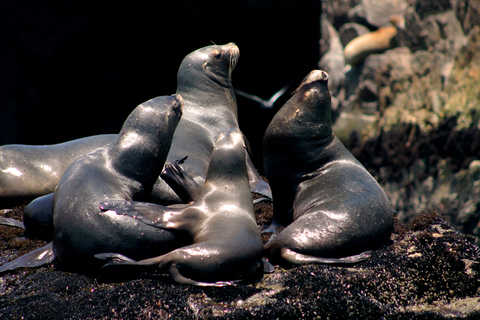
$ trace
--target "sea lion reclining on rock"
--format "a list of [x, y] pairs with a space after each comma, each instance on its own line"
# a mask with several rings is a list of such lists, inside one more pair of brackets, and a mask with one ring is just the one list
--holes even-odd
[[109, 144], [79, 158], [65, 171], [54, 193], [53, 206], [53, 241], [47, 245], [1, 266], [0, 272], [22, 267], [30, 267], [52, 262], [56, 257], [58, 262], [80, 271], [96, 270], [101, 264], [93, 255], [107, 251], [119, 252], [140, 259], [162, 254], [192, 242], [187, 234], [176, 231], [159, 229], [129, 218], [101, 211], [98, 204], [111, 199], [143, 200], [148, 198], [164, 164], [168, 154], [175, 130], [182, 114], [183, 98], [178, 95], [159, 97], [148, 101], [136, 107], [126, 120], [117, 138]]
[[[100, 254], [95, 257], [112, 260], [102, 268], [109, 275], [114, 268], [117, 272], [126, 268], [130, 273], [133, 267], [139, 271], [167, 270], [176, 282], [204, 286], [221, 286], [230, 285], [238, 281], [258, 276], [263, 273], [262, 256], [262, 240], [255, 218], [251, 193], [248, 181], [246, 162], [247, 155], [242, 134], [236, 129], [232, 129], [220, 136], [214, 147], [204, 186], [197, 200], [191, 204], [166, 207], [150, 203], [131, 201], [117, 201], [113, 199], [101, 204], [102, 210], [107, 214], [143, 222], [147, 225], [156, 227], [160, 230], [176, 230], [187, 231], [193, 239], [193, 244], [175, 250], [164, 255], [139, 261], [135, 261], [125, 256], [113, 253]], [[194, 184], [183, 182], [190, 177], [182, 175], [182, 168], [175, 164], [169, 170], [172, 175], [181, 176], [178, 180], [179, 187], [187, 185], [186, 193], [192, 192], [196, 193]]]
[[369, 257], [368, 251], [388, 243], [393, 226], [393, 212], [389, 200], [377, 182], [332, 133], [331, 114], [331, 98], [327, 87], [328, 77], [327, 72], [316, 70], [310, 73], [292, 96], [273, 118], [265, 133], [264, 140], [264, 167], [266, 176], [271, 186], [274, 199], [274, 216], [272, 225], [264, 231], [276, 232], [265, 246], [271, 262], [285, 265], [309, 263], [353, 263]]
[[[167, 162], [172, 162], [188, 156], [188, 160], [184, 165], [185, 169], [199, 185], [203, 185], [213, 146], [217, 137], [231, 128], [238, 128], [237, 106], [231, 76], [239, 58], [239, 49], [234, 43], [223, 45], [212, 45], [197, 50], [187, 55], [183, 60], [179, 68], [177, 78], [177, 93], [184, 98], [183, 115], [173, 138], [172, 146], [167, 158]], [[30, 146], [12, 145], [0, 146], [0, 208], [5, 207], [8, 202], [28, 200], [53, 192], [63, 173], [73, 161], [82, 155], [90, 152], [114, 140], [117, 135], [100, 135], [53, 146]], [[151, 202], [165, 204], [182, 203], [178, 196], [160, 177], [152, 191]], [[268, 184], [261, 179], [248, 156], [247, 165], [251, 190], [271, 198], [271, 192]], [[52, 196], [42, 199], [45, 203], [38, 206], [44, 208], [51, 204]]]
[[[220, 46], [208, 46], [197, 50], [187, 55], [183, 60], [179, 68], [177, 78], [177, 93], [184, 98], [183, 115], [174, 134], [171, 148], [166, 162], [174, 162], [188, 155], [188, 159], [183, 166], [186, 172], [201, 186], [203, 185], [213, 146], [217, 137], [231, 128], [239, 128], [238, 124], [237, 107], [232, 85], [231, 75], [239, 57], [239, 49], [234, 43]], [[12, 178], [10, 174], [0, 172], [0, 185], [6, 181], [11, 185], [21, 181], [26, 196], [37, 195], [47, 191], [43, 189], [39, 190], [35, 185], [23, 182], [42, 180], [48, 180], [51, 193], [65, 170], [64, 164], [73, 162], [79, 154], [71, 151], [81, 150], [87, 153], [96, 149], [106, 139], [114, 140], [117, 135], [105, 135], [88, 138], [80, 141], [67, 143], [59, 147], [41, 147], [42, 153], [47, 153], [48, 157], [36, 157], [35, 166], [55, 168], [55, 174], [48, 176], [45, 172], [40, 176], [28, 162], [10, 161], [9, 167], [15, 167], [26, 175], [17, 177], [13, 180], [3, 180], [5, 174]], [[52, 236], [52, 209], [53, 193], [39, 198], [30, 203], [24, 211], [24, 221], [29, 235], [49, 241]], [[184, 202], [162, 178], [158, 178], [152, 191], [149, 201], [166, 205]], [[251, 190], [271, 198], [271, 191], [269, 186], [258, 174], [249, 156], [247, 156], [247, 168]], [[12, 151], [3, 146], [0, 150], [0, 168], [7, 164], [1, 162], [8, 154], [12, 155]], [[23, 154], [39, 147], [21, 147], [15, 155], [17, 159]], [[0, 186], [0, 203], [5, 198]]]

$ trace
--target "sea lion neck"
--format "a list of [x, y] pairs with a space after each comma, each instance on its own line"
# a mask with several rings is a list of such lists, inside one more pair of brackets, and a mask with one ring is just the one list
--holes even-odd
[[239, 192], [246, 189], [248, 193], [251, 193], [247, 174], [246, 161], [247, 153], [245, 147], [243, 135], [236, 129], [230, 129], [227, 133], [221, 134], [216, 143], [213, 151], [206, 177], [206, 185], [210, 184], [222, 188], [229, 187], [230, 191], [235, 190]]
[[140, 181], [152, 186], [160, 174], [162, 167], [159, 163], [164, 163], [166, 159], [173, 138], [173, 134], [182, 115], [183, 99], [179, 95], [168, 97], [160, 97], [152, 99], [146, 102], [134, 109], [125, 122], [117, 138], [109, 147], [109, 151], [112, 162], [118, 164], [117, 170], [126, 176]]
[[292, 165], [299, 159], [304, 163], [306, 168], [315, 168], [320, 160], [318, 157], [318, 151], [329, 145], [333, 138], [331, 115], [331, 98], [327, 85], [328, 75], [324, 72], [319, 70], [311, 72], [297, 89], [294, 94], [277, 113], [272, 120], [265, 133], [264, 142], [264, 151], [267, 155], [263, 159], [267, 164], [270, 160], [268, 154], [273, 150], [275, 161], [279, 161], [277, 156], [281, 153], [285, 166]]

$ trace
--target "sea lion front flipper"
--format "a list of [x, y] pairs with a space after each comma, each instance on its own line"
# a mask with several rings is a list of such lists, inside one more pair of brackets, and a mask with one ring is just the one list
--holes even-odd
[[269, 242], [274, 239], [273, 237], [282, 231], [285, 227], [284, 225], [273, 220], [271, 224], [269, 225], [264, 226], [264, 229], [260, 232], [263, 233], [267, 233], [272, 232], [273, 234], [271, 238], [270, 237]]
[[166, 163], [164, 169], [160, 176], [172, 189], [179, 197], [184, 203], [188, 203], [196, 200], [201, 193], [202, 189], [197, 183], [184, 169], [181, 165], [189, 157], [187, 156], [179, 160], [177, 160], [172, 163]]
[[248, 154], [247, 154], [246, 158], [247, 172], [249, 180], [250, 187], [252, 192], [264, 195], [270, 199], [273, 199], [272, 194], [272, 192], [268, 183], [262, 179], [256, 170]]
[[23, 215], [23, 221], [29, 237], [41, 239], [47, 241], [51, 241], [53, 238], [53, 198], [55, 194], [52, 193], [39, 197], [30, 202], [24, 210]]
[[[100, 209], [104, 212], [112, 211], [120, 215], [127, 215], [148, 225], [159, 228], [170, 229], [181, 229], [182, 224], [181, 221], [176, 221], [175, 217], [180, 213], [178, 210], [151, 203], [134, 201], [114, 200], [110, 200], [100, 204]], [[169, 213], [168, 220], [166, 213]]]
[[265, 273], [269, 273], [273, 272], [275, 268], [270, 262], [263, 258], [262, 257], [263, 268], [263, 272]]
[[281, 248], [281, 254], [282, 258], [293, 264], [307, 264], [311, 263], [326, 264], [352, 264], [368, 259], [370, 256], [372, 251], [366, 251], [359, 254], [340, 258], [330, 258], [320, 257], [302, 254], [290, 249], [286, 248]]
[[40, 248], [34, 250], [16, 259], [4, 264], [0, 268], [0, 273], [22, 267], [35, 267], [50, 263], [55, 259], [55, 255], [53, 251], [53, 242], [50, 243]]

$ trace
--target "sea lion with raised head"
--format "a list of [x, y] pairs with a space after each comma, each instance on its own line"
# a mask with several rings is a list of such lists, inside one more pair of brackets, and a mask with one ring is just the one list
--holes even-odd
[[112, 260], [103, 268], [117, 268], [128, 267], [130, 271], [132, 267], [142, 270], [166, 269], [176, 282], [204, 286], [225, 286], [263, 273], [262, 252], [262, 239], [256, 223], [247, 173], [246, 162], [247, 155], [242, 134], [235, 128], [220, 136], [214, 148], [203, 188], [196, 201], [189, 205], [168, 207], [148, 203], [111, 200], [100, 205], [107, 214], [127, 215], [137, 221], [162, 229], [187, 231], [193, 239], [193, 244], [175, 250], [164, 255], [136, 262], [118, 254], [101, 254], [96, 257]]
[[[188, 160], [183, 165], [185, 170], [199, 185], [203, 186], [213, 147], [218, 136], [231, 128], [239, 129], [236, 100], [233, 87], [231, 74], [236, 65], [240, 55], [238, 47], [233, 42], [226, 45], [214, 45], [205, 47], [195, 51], [186, 56], [179, 67], [177, 79], [177, 93], [183, 96], [185, 102], [184, 113], [173, 138], [172, 147], [168, 156], [168, 163], [188, 156]], [[153, 198], [155, 202], [163, 204], [176, 203], [182, 202], [165, 181], [160, 178], [154, 188]], [[252, 192], [260, 193], [271, 198], [271, 192], [268, 185], [258, 174], [249, 156], [247, 156], [247, 169]]]
[[[183, 116], [175, 132], [167, 162], [172, 162], [188, 156], [188, 160], [185, 164], [185, 169], [201, 187], [204, 182], [206, 173], [213, 146], [217, 137], [231, 128], [238, 128], [237, 106], [232, 84], [232, 72], [236, 65], [239, 58], [239, 49], [233, 42], [225, 45], [212, 45], [197, 50], [187, 55], [183, 60], [179, 68], [177, 78], [177, 93], [184, 98]], [[29, 195], [40, 196], [53, 191], [63, 172], [77, 157], [98, 147], [87, 140], [80, 140], [76, 157], [67, 158], [63, 156], [64, 150], [59, 148], [41, 148], [45, 154], [35, 156], [35, 161], [33, 156], [27, 156], [28, 167], [34, 168], [39, 167], [52, 168], [60, 173], [49, 177], [50, 184], [39, 187], [36, 182], [32, 192], [24, 188], [22, 184], [29, 184], [44, 179], [37, 172], [20, 169], [10, 164], [2, 166], [2, 157], [6, 156], [0, 152], [0, 169], [6, 170], [9, 176], [14, 176], [17, 182], [20, 178], [16, 174], [25, 172], [22, 178], [24, 182], [14, 191], [20, 195], [25, 192]], [[181, 199], [175, 193], [163, 180], [159, 178], [152, 192], [151, 201], [163, 204], [182, 203]], [[261, 179], [249, 157], [247, 164], [251, 190], [271, 198], [271, 191], [267, 183]], [[8, 199], [11, 186], [14, 182], [6, 181], [7, 186], [2, 188], [3, 179], [0, 171], [0, 199]], [[104, 139], [109, 142], [114, 139], [115, 135], [107, 135]], [[19, 162], [13, 160], [8, 163]], [[15, 156], [16, 160], [21, 156]]]
[[272, 237], [265, 247], [272, 263], [291, 264], [314, 263], [352, 263], [369, 257], [365, 251], [377, 248], [389, 240], [393, 224], [393, 214], [390, 202], [382, 189], [375, 180], [332, 133], [331, 114], [331, 98], [327, 87], [328, 77], [326, 72], [316, 69], [308, 75], [292, 97], [276, 114], [267, 128], [264, 138], [264, 167], [266, 176], [271, 186], [274, 199], [274, 217], [272, 225], [265, 231], [281, 231]]
[[163, 254], [192, 241], [187, 235], [175, 231], [159, 229], [129, 218], [101, 211], [98, 204], [111, 199], [143, 200], [149, 197], [154, 184], [162, 169], [170, 147], [174, 132], [182, 113], [183, 98], [177, 95], [152, 99], [136, 107], [126, 120], [120, 133], [114, 141], [98, 149], [75, 160], [62, 176], [55, 191], [53, 201], [53, 223], [54, 235], [52, 243], [45, 246], [0, 267], [0, 272], [23, 266], [34, 266], [53, 261], [55, 257], [61, 262], [82, 271], [92, 270], [99, 266], [98, 260], [93, 257], [97, 253], [114, 251], [140, 259]]

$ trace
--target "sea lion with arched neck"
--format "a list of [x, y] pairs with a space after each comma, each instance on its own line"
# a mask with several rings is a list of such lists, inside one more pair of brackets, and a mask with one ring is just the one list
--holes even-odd
[[[177, 93], [183, 97], [185, 102], [184, 113], [173, 138], [172, 147], [168, 156], [168, 162], [173, 162], [188, 156], [188, 160], [184, 164], [185, 171], [202, 187], [204, 182], [213, 147], [218, 136], [232, 128], [239, 129], [236, 100], [232, 84], [232, 73], [237, 63], [240, 53], [238, 48], [233, 42], [226, 45], [214, 45], [205, 47], [195, 51], [186, 56], [179, 67], [177, 78]], [[154, 188], [153, 197], [154, 201], [161, 204], [180, 203], [181, 201], [172, 189], [160, 178]], [[264, 182], [258, 174], [249, 156], [247, 156], [247, 169], [252, 192], [260, 193], [271, 198], [271, 192], [268, 184]]]
[[93, 255], [107, 251], [119, 252], [140, 259], [165, 253], [192, 241], [188, 236], [171, 230], [162, 230], [129, 218], [103, 212], [99, 209], [99, 204], [110, 199], [143, 200], [148, 198], [166, 159], [174, 133], [182, 113], [183, 99], [178, 95], [158, 97], [145, 102], [134, 109], [125, 122], [120, 133], [114, 141], [98, 149], [75, 160], [62, 176], [54, 193], [53, 202], [53, 241], [46, 246], [38, 249], [0, 267], [0, 272], [23, 266], [36, 266], [50, 262], [54, 259], [79, 271], [95, 270], [100, 265]]
[[[185, 164], [185, 169], [199, 185], [203, 185], [213, 146], [217, 137], [231, 128], [239, 128], [236, 101], [232, 85], [232, 73], [238, 61], [240, 53], [238, 48], [233, 42], [225, 45], [212, 45], [197, 50], [187, 55], [183, 60], [179, 68], [177, 76], [177, 89], [176, 94], [181, 95], [184, 99], [183, 115], [175, 133], [167, 162], [173, 162], [188, 156], [188, 160]], [[27, 170], [17, 169], [19, 159], [24, 151], [19, 152], [8, 165], [2, 165], [2, 157], [7, 157], [11, 154], [0, 147], [0, 169], [7, 170], [7, 173], [0, 172], [0, 200], [9, 200], [11, 185], [20, 184], [15, 196], [22, 196], [23, 191], [29, 196], [40, 196], [52, 192], [66, 168], [77, 158], [81, 155], [89, 152], [115, 139], [115, 135], [105, 135], [78, 141], [74, 144], [68, 142], [75, 150], [75, 155], [66, 159], [64, 155], [64, 148], [44, 147], [41, 155], [26, 157]], [[175, 193], [160, 177], [152, 192], [151, 201], [162, 204], [182, 203], [181, 199]], [[271, 198], [271, 191], [267, 183], [260, 178], [249, 156], [246, 163], [252, 192], [259, 193]], [[37, 181], [46, 180], [32, 169], [39, 166], [50, 168], [59, 173], [48, 177], [49, 184], [39, 187]], [[23, 184], [32, 184], [34, 191], [27, 190]], [[19, 172], [25, 172], [22, 177], [14, 176]], [[28, 150], [37, 148], [34, 146], [25, 146]], [[2, 178], [5, 173], [12, 181]], [[2, 182], [7, 184], [3, 189]], [[11, 166], [14, 161], [16, 166]], [[42, 208], [47, 207], [42, 204]]]
[[271, 186], [274, 199], [274, 216], [272, 225], [265, 231], [278, 231], [265, 246], [272, 263], [288, 264], [317, 263], [352, 263], [369, 257], [365, 251], [377, 248], [388, 242], [393, 226], [393, 214], [390, 202], [382, 189], [375, 180], [332, 133], [331, 114], [331, 98], [327, 87], [328, 77], [326, 72], [316, 69], [308, 75], [291, 98], [276, 114], [267, 128], [264, 138], [264, 167], [266, 176]]
[[117, 254], [101, 254], [96, 257], [113, 260], [105, 266], [110, 273], [110, 268], [120, 269], [126, 266], [132, 271], [133, 266], [141, 271], [159, 269], [167, 270], [176, 282], [204, 286], [221, 286], [230, 285], [237, 281], [247, 279], [263, 273], [262, 252], [263, 245], [259, 229], [256, 224], [250, 188], [247, 175], [246, 160], [247, 154], [242, 134], [235, 127], [219, 137], [215, 145], [209, 165], [205, 183], [199, 197], [190, 205], [168, 207], [142, 202], [116, 201], [112, 200], [101, 204], [102, 209], [108, 213], [125, 215], [149, 225], [168, 230], [179, 230], [188, 232], [193, 239], [193, 244], [179, 248], [164, 255], [139, 261], [135, 261]]

